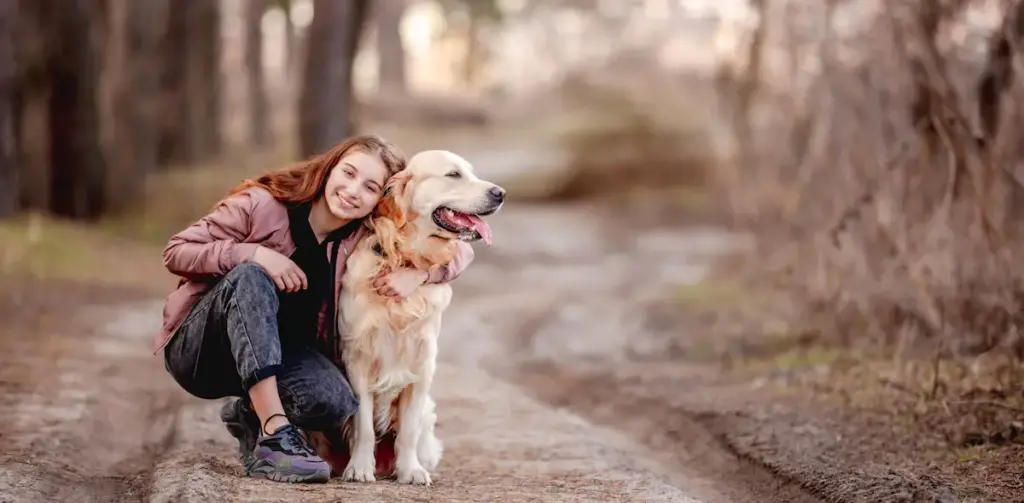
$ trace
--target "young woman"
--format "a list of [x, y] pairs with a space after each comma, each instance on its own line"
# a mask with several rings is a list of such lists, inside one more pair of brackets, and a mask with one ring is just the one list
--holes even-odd
[[[359, 406], [342, 370], [336, 309], [347, 256], [368, 230], [363, 223], [380, 199], [387, 179], [405, 166], [405, 157], [398, 149], [377, 136], [359, 136], [344, 141], [322, 155], [242, 183], [209, 214], [171, 238], [163, 254], [166, 268], [183, 279], [167, 300], [156, 350], [164, 349], [165, 366], [176, 382], [192, 395], [206, 399], [238, 396], [221, 409], [221, 419], [239, 442], [239, 453], [248, 476], [294, 482], [326, 482], [331, 474], [328, 464], [314, 453], [295, 427], [333, 433]], [[461, 253], [446, 267], [429, 272], [398, 270], [374, 281], [380, 295], [403, 297], [425, 282], [447, 282], [457, 277], [473, 258], [472, 248], [463, 244]]]

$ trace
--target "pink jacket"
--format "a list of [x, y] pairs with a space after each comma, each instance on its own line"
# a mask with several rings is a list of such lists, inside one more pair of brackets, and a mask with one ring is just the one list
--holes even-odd
[[[236, 266], [251, 260], [256, 249], [261, 245], [288, 256], [294, 252], [295, 246], [290, 234], [287, 208], [263, 188], [252, 188], [228, 198], [216, 207], [213, 211], [171, 238], [163, 253], [164, 266], [172, 273], [182, 278], [177, 287], [167, 298], [163, 313], [162, 329], [155, 337], [155, 354], [167, 344], [192, 308], [219, 278]], [[431, 271], [427, 283], [443, 283], [457, 278], [475, 256], [471, 245], [460, 242], [460, 252], [448, 266]], [[362, 226], [355, 233], [340, 242], [344, 252], [338, 255], [345, 257], [351, 252], [360, 239], [369, 233], [368, 227]], [[326, 301], [321, 309], [317, 337], [325, 341], [338, 320], [327, 320]], [[346, 261], [340, 258], [337, 262], [335, 289], [335, 307], [338, 303]], [[328, 245], [327, 254], [331, 254], [333, 245]]]

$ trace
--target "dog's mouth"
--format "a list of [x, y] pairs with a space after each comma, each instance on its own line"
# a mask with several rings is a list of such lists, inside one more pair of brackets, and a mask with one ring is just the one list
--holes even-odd
[[444, 230], [458, 235], [459, 240], [470, 241], [482, 240], [490, 247], [492, 238], [490, 226], [481, 217], [494, 213], [497, 208], [480, 213], [469, 213], [455, 210], [445, 206], [439, 206], [432, 214], [432, 219], [437, 226]]

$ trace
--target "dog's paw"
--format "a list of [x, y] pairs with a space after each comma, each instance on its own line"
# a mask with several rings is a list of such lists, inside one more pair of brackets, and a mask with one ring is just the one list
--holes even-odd
[[373, 482], [376, 480], [374, 474], [375, 466], [372, 460], [368, 463], [364, 462], [358, 462], [353, 458], [346, 467], [341, 476], [343, 481], [362, 482]]
[[431, 477], [428, 471], [419, 465], [403, 469], [399, 468], [397, 471], [397, 478], [398, 482], [403, 484], [424, 485], [430, 486], [432, 482]]

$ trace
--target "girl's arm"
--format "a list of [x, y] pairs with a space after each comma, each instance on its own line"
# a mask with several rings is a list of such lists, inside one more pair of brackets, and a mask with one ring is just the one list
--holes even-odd
[[164, 266], [172, 273], [189, 279], [221, 276], [240, 264], [251, 260], [259, 244], [242, 242], [250, 233], [252, 226], [252, 218], [263, 198], [256, 196], [250, 190], [232, 196], [221, 202], [213, 211], [171, 238], [163, 253]]
[[435, 268], [429, 271], [426, 283], [444, 283], [452, 281], [458, 277], [474, 259], [475, 253], [472, 247], [466, 242], [458, 241], [459, 252], [448, 265]]

